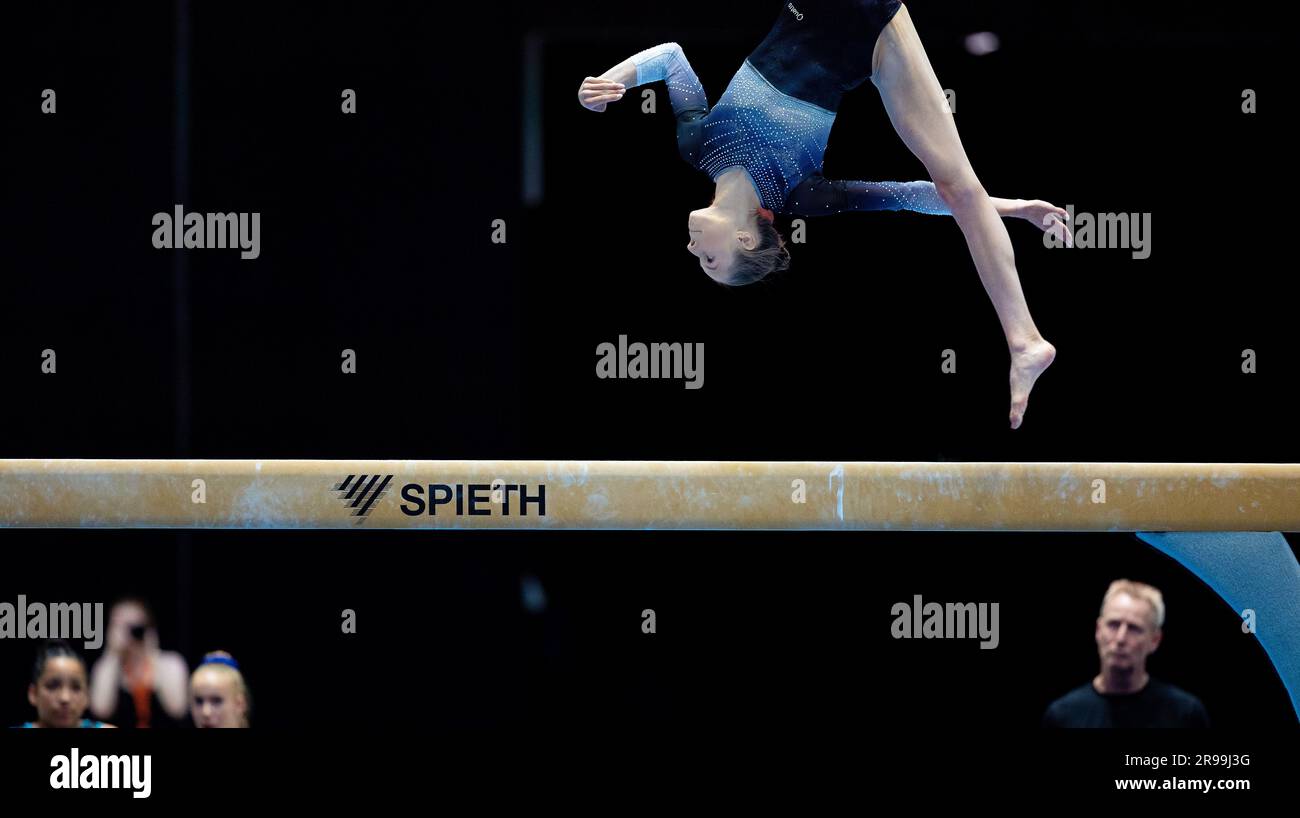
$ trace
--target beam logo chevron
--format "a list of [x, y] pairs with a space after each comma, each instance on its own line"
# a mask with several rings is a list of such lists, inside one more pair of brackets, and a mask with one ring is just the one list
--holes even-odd
[[374, 507], [375, 503], [385, 495], [394, 475], [362, 475], [349, 475], [341, 482], [334, 486], [333, 490], [339, 494], [339, 499], [357, 520], [358, 525], [364, 523], [366, 517]]

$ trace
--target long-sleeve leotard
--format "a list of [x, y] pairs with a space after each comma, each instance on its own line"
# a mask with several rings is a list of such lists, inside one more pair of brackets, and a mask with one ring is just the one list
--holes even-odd
[[852, 211], [906, 210], [937, 215], [950, 214], [931, 181], [881, 182], [825, 179], [821, 173], [825, 148], [836, 114], [778, 91], [747, 60], [734, 76], [717, 104], [710, 110], [705, 91], [680, 46], [670, 41], [641, 51], [630, 59], [636, 66], [636, 86], [664, 80], [676, 120], [679, 152], [688, 163], [715, 179], [724, 171], [737, 165], [746, 169], [764, 208], [793, 215], [817, 216]]
[[828, 215], [850, 211], [908, 210], [931, 215], [951, 215], [949, 208], [939, 195], [933, 181], [879, 182], [852, 180], [830, 180], [816, 173], [804, 180], [792, 190], [786, 204], [786, 213], [809, 216]]
[[707, 113], [709, 107], [706, 94], [697, 76], [690, 65], [681, 47], [676, 42], [669, 42], [646, 49], [629, 58], [636, 65], [637, 73], [635, 87], [662, 80], [667, 85], [671, 105], [675, 115], [679, 118], [688, 113]]

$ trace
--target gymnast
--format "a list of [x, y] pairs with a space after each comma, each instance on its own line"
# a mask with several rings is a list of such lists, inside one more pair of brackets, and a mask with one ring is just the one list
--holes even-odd
[[206, 654], [191, 676], [190, 685], [191, 714], [196, 728], [248, 728], [250, 723], [251, 697], [238, 664], [228, 652], [214, 651]]
[[[1000, 216], [1023, 218], [1070, 244], [1066, 210], [1041, 200], [991, 199], [974, 173], [963, 147], [946, 99], [905, 6], [898, 0], [806, 0], [782, 5], [780, 15], [770, 32], [742, 64], [713, 109], [679, 44], [670, 42], [643, 50], [596, 77], [585, 77], [578, 92], [582, 107], [601, 113], [629, 88], [664, 79], [677, 123], [678, 150], [686, 161], [716, 182], [713, 203], [688, 215], [689, 249], [712, 280], [732, 287], [752, 283], [789, 266], [789, 251], [773, 224], [775, 212], [812, 217], [850, 211], [905, 210], [955, 217], [999, 318], [1010, 349], [1011, 429], [1020, 428], [1034, 382], [1055, 358], [1055, 348], [1042, 337], [1032, 319], [1017, 275], [1012, 244]], [[824, 151], [843, 94], [869, 78], [878, 90], [894, 129], [934, 180], [902, 183], [829, 180], [821, 175]]]
[[82, 717], [89, 704], [88, 674], [85, 663], [70, 644], [62, 640], [46, 640], [38, 651], [27, 693], [29, 703], [37, 710], [37, 721], [23, 723], [22, 728], [110, 728], [114, 725]]

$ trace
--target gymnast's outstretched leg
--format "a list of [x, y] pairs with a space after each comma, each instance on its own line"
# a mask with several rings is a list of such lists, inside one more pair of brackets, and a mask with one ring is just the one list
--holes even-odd
[[879, 36], [873, 54], [872, 82], [878, 89], [890, 119], [901, 139], [925, 166], [938, 191], [965, 236], [971, 256], [1001, 322], [1011, 353], [1011, 428], [1018, 428], [1023, 420], [1030, 391], [1038, 377], [1054, 359], [1056, 349], [1041, 337], [1030, 314], [1015, 267], [1014, 251], [1008, 233], [966, 155], [940, 85], [905, 6], [901, 7]]

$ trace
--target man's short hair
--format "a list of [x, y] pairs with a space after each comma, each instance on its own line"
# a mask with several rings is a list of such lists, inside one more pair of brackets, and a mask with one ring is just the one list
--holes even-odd
[[1103, 598], [1101, 609], [1104, 613], [1105, 605], [1113, 598], [1121, 594], [1126, 594], [1136, 599], [1143, 600], [1149, 603], [1153, 612], [1157, 629], [1162, 628], [1165, 620], [1165, 606], [1161, 592], [1156, 587], [1143, 583], [1124, 579], [1120, 579], [1112, 582]]

